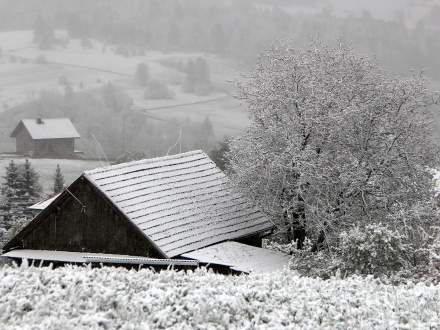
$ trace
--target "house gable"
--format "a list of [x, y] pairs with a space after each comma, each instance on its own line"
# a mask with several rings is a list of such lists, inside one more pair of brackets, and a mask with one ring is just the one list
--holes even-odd
[[251, 203], [238, 194], [231, 186], [226, 176], [203, 151], [198, 150], [180, 154], [126, 163], [88, 171], [84, 174], [118, 209], [170, 258], [223, 241], [245, 239], [255, 240], [255, 235], [259, 237], [273, 228], [273, 224]]
[[35, 217], [33, 221], [5, 246], [6, 251], [17, 248], [24, 249], [68, 251], [133, 255], [157, 258], [163, 258], [164, 254], [153, 245], [143, 233], [135, 226], [103, 195], [82, 175], [48, 207]]

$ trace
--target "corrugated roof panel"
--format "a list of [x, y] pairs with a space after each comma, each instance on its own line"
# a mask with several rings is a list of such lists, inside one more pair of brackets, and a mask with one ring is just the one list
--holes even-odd
[[165, 259], [149, 258], [140, 256], [136, 256], [112, 254], [93, 253], [85, 252], [49, 251], [51, 250], [37, 250], [20, 249], [7, 252], [2, 256], [7, 258], [39, 260], [47, 261], [73, 263], [94, 263], [117, 264], [127, 264], [161, 266], [189, 266], [198, 267], [198, 261], [192, 260], [170, 259]]
[[132, 162], [85, 172], [86, 177], [97, 187], [136, 225], [170, 258], [186, 252], [215, 243], [248, 235], [272, 228], [272, 224], [256, 209], [230, 186], [226, 177], [201, 150], [172, 156]]

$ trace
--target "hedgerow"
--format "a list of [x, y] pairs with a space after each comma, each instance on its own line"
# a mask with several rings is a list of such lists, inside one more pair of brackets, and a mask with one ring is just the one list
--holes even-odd
[[4, 266], [0, 271], [0, 323], [3, 329], [90, 329], [244, 329], [440, 329], [440, 286], [410, 283], [396, 286], [388, 285], [372, 277], [351, 277], [344, 279], [333, 277], [328, 280], [300, 277], [294, 272], [286, 270], [278, 273], [243, 276], [225, 276], [202, 270], [191, 272], [166, 271], [158, 273], [149, 270], [131, 271], [120, 268], [94, 268], [68, 267], [55, 269], [45, 268], [31, 268]]

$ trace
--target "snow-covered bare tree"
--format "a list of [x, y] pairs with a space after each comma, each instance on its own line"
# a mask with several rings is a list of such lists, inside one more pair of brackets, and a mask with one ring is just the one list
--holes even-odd
[[356, 54], [350, 48], [343, 45], [332, 47], [317, 42], [303, 50], [297, 50], [285, 43], [262, 54], [254, 72], [240, 87], [240, 96], [247, 104], [251, 122], [246, 132], [232, 141], [228, 155], [230, 173], [238, 188], [252, 199], [266, 212], [278, 222], [280, 230], [291, 240], [298, 234], [299, 249], [305, 233], [315, 242], [331, 244], [339, 232], [355, 225], [386, 221], [398, 212], [430, 200], [433, 187], [432, 176], [428, 169], [436, 167], [438, 150], [432, 139], [432, 99], [423, 77], [417, 74], [407, 79], [393, 77], [367, 58]]

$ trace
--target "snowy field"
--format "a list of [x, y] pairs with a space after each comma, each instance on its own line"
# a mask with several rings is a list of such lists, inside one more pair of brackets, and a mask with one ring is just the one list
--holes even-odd
[[[228, 61], [209, 54], [195, 53], [165, 53], [148, 50], [144, 55], [128, 56], [117, 54], [115, 45], [107, 45], [91, 39], [91, 48], [83, 48], [78, 39], [69, 39], [64, 31], [57, 31], [58, 38], [65, 40], [65, 44], [56, 46], [49, 50], [40, 50], [33, 43], [33, 31], [0, 32], [0, 47], [3, 53], [0, 57], [0, 112], [4, 111], [25, 102], [37, 99], [43, 91], [56, 91], [64, 94], [64, 86], [61, 82], [67, 80], [75, 91], [94, 90], [108, 82], [111, 82], [124, 90], [133, 100], [135, 109], [153, 109], [150, 115], [165, 119], [176, 118], [186, 118], [197, 121], [203, 121], [206, 116], [210, 117], [218, 136], [235, 134], [248, 125], [247, 115], [240, 103], [222, 91], [233, 88], [233, 81], [240, 78], [240, 72]], [[181, 71], [162, 63], [167, 61], [184, 63], [190, 59], [194, 59], [201, 56], [209, 62], [212, 82], [219, 90], [204, 96], [182, 92], [182, 87], [185, 77]], [[175, 95], [173, 100], [145, 100], [143, 96], [145, 90], [134, 82], [134, 74], [139, 63], [148, 63], [150, 78], [164, 82]]]
[[188, 274], [169, 271], [160, 273], [109, 268], [98, 269], [78, 268], [60, 268], [55, 270], [32, 268], [13, 268], [5, 265], [0, 271], [0, 323], [3, 329], [213, 329], [440, 329], [440, 286], [413, 285], [393, 286], [382, 284], [372, 279], [351, 278], [346, 280], [334, 279], [326, 281], [308, 278], [300, 278], [291, 272], [246, 276], [229, 276], [217, 275], [200, 270]]
[[[98, 161], [79, 160], [57, 159], [30, 159], [31, 164], [40, 176], [40, 184], [42, 185], [44, 193], [51, 193], [53, 185], [55, 172], [57, 164], [59, 164], [65, 179], [66, 185], [68, 185], [80, 176], [84, 171], [108, 165], [106, 163]], [[8, 165], [11, 159], [4, 159], [0, 158], [0, 173], [1, 183], [3, 183], [3, 178], [5, 174], [5, 169]], [[26, 161], [24, 159], [13, 158], [14, 162], [17, 164], [22, 164]]]

